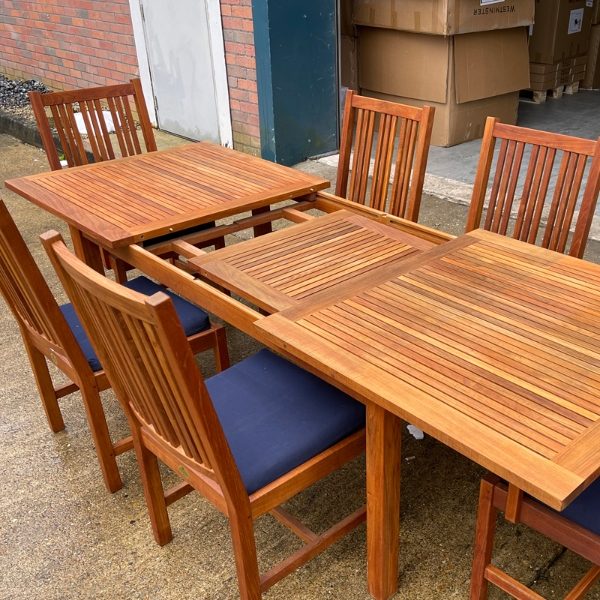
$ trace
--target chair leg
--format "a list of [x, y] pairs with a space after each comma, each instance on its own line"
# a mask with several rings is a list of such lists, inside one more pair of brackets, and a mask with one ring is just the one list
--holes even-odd
[[600, 578], [600, 566], [593, 566], [563, 600], [577, 600], [584, 597], [591, 588]]
[[111, 255], [108, 255], [108, 260], [110, 268], [113, 270], [115, 279], [119, 284], [125, 284], [128, 280], [127, 275], [127, 271], [131, 269], [132, 267], [126, 263], [118, 259]]
[[216, 371], [220, 372], [230, 367], [226, 331], [224, 327], [219, 327], [215, 329], [215, 338], [214, 351]]
[[252, 519], [249, 508], [246, 514], [240, 514], [236, 509], [232, 510], [229, 516], [233, 549], [235, 559], [239, 590], [241, 600], [260, 600], [262, 596], [260, 578], [253, 527]]
[[494, 485], [484, 479], [481, 482], [476, 528], [471, 583], [470, 600], [486, 600], [488, 595], [488, 583], [485, 577], [485, 571], [491, 560], [496, 523], [497, 510], [493, 505]]
[[[155, 540], [161, 547], [172, 541], [172, 534], [165, 496], [159, 469], [158, 459], [153, 453], [143, 446], [139, 430], [133, 431], [134, 447], [139, 467], [148, 511]], [[137, 428], [136, 424], [132, 422], [132, 430]]]
[[225, 240], [223, 236], [219, 237], [214, 240], [214, 244], [215, 250], [221, 249], [225, 247]]
[[100, 466], [107, 489], [112, 493], [118, 491], [122, 486], [122, 482], [116, 460], [116, 456], [98, 390], [95, 386], [87, 382], [81, 382], [80, 387], [81, 392], [87, 416], [88, 424], [91, 432]]
[[50, 428], [55, 433], [64, 430], [65, 426], [52, 380], [48, 368], [45, 356], [40, 351], [25, 340], [24, 341], [25, 346], [29, 359], [30, 363]]

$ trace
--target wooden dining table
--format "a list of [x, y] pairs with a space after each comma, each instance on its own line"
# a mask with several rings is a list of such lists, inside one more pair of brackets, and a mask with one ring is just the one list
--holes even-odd
[[[143, 242], [246, 211], [267, 212], [270, 205], [286, 199], [300, 200], [313, 198], [316, 192], [330, 185], [325, 179], [208, 142], [198, 142], [164, 150], [19, 178], [5, 181], [6, 187], [69, 223], [76, 253], [101, 272], [103, 264], [97, 249], [98, 245], [108, 249]], [[259, 233], [270, 231], [269, 221], [257, 224]]]
[[[172, 242], [171, 251], [184, 255], [180, 265], [132, 242], [166, 231], [159, 220], [120, 228], [120, 238], [104, 217], [76, 204], [73, 196], [47, 193], [47, 179], [40, 185], [34, 178], [10, 181], [8, 186], [62, 217], [90, 239], [192, 301], [347, 392], [367, 405], [367, 539], [369, 592], [377, 599], [387, 599], [398, 589], [400, 446], [402, 421], [410, 422], [558, 511], [567, 505], [600, 473], [600, 352], [597, 348], [600, 318], [600, 266], [480, 230], [454, 238], [376, 211], [371, 211], [319, 193], [310, 196], [309, 206], [332, 213], [315, 217], [294, 211], [276, 213], [301, 223], [209, 254], [184, 242]], [[269, 204], [279, 197], [305, 198], [320, 183], [299, 175], [300, 183], [261, 199], [214, 200], [214, 208], [203, 207], [171, 217], [173, 228], [214, 219], [218, 215]], [[199, 167], [190, 171], [221, 186], [218, 166], [214, 163], [210, 177]], [[234, 290], [245, 302], [229, 295]]]
[[369, 582], [375, 598], [388, 598], [397, 588], [398, 504], [400, 465], [400, 421], [408, 421], [556, 510], [562, 510], [600, 473], [600, 359], [600, 266], [478, 229], [404, 262], [395, 276], [343, 299], [306, 302], [263, 319], [256, 325], [266, 333], [265, 342], [326, 373], [367, 404], [367, 458]]

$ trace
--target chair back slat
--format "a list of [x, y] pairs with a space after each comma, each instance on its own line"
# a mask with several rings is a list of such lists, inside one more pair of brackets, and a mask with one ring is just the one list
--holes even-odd
[[[186, 465], [195, 464], [204, 473], [211, 472], [227, 497], [244, 489], [219, 421], [170, 297], [161, 292], [148, 297], [128, 289], [100, 275], [71, 254], [58, 234], [51, 232], [42, 236], [43, 242], [67, 293], [70, 297], [105, 369], [113, 388], [128, 414], [137, 421], [144, 434], [151, 437], [154, 443], [153, 451], [167, 463], [174, 450], [184, 456]], [[160, 446], [166, 450], [161, 456]]]
[[508, 184], [506, 199], [503, 213], [499, 221], [499, 233], [506, 235], [508, 228], [510, 215], [513, 207], [521, 170], [525, 147], [523, 143], [519, 142], [513, 142], [514, 148], [514, 153], [512, 156], [512, 167], [510, 177]]
[[[135, 107], [146, 151], [155, 151], [156, 146], [139, 79], [126, 84], [43, 94], [31, 91], [29, 95], [43, 143], [52, 170], [61, 169], [59, 156], [52, 137], [52, 131], [46, 110], [49, 107], [60, 142], [65, 159], [70, 167], [89, 163], [87, 148], [91, 153], [95, 162], [139, 154], [143, 151], [132, 109], [132, 102]], [[116, 144], [111, 137], [104, 114], [105, 109], [110, 113], [114, 125]], [[79, 132], [75, 117], [76, 112], [80, 112], [86, 132], [85, 137]]]
[[[501, 124], [491, 116], [487, 121], [467, 224], [467, 231], [481, 226], [488, 230], [557, 251], [579, 257], [583, 255], [598, 195], [599, 182], [600, 142]], [[587, 171], [587, 184], [583, 183]], [[500, 142], [496, 153], [496, 141]], [[484, 208], [486, 213], [482, 223]]]
[[585, 167], [585, 157], [570, 153], [565, 153], [563, 157], [563, 164], [556, 185], [547, 219], [548, 225], [545, 230], [541, 244], [544, 247], [559, 251], [564, 251], [570, 226], [572, 221]]
[[101, 129], [98, 122], [93, 105], [91, 107], [89, 102], [82, 102], [79, 103], [80, 110], [84, 121], [85, 127], [87, 131], [94, 132], [88, 138], [94, 156], [100, 156], [102, 160], [108, 160], [108, 155], [105, 147]]
[[205, 464], [206, 454], [201, 440], [194, 439], [192, 419], [185, 405], [185, 390], [180, 390], [176, 383], [177, 373], [172, 373], [172, 366], [163, 354], [159, 338], [153, 332], [152, 324], [134, 316], [101, 300], [80, 286], [75, 285], [76, 293], [75, 302], [91, 326], [92, 339], [102, 339], [108, 355], [107, 370], [110, 378], [112, 371], [130, 405], [129, 409], [134, 410], [143, 423], [150, 427], [173, 448], [181, 447], [186, 456]]
[[90, 369], [64, 318], [54, 297], [17, 228], [4, 203], [0, 199], [0, 289], [8, 306], [25, 334], [35, 343], [42, 341], [45, 347], [50, 348], [65, 361], [80, 369]]
[[409, 191], [413, 161], [415, 154], [417, 130], [417, 125], [415, 121], [404, 119], [403, 125], [404, 135], [400, 137], [400, 141], [396, 159], [395, 175], [392, 188], [389, 212], [395, 215], [402, 216], [408, 214]]
[[[346, 96], [336, 188], [336, 194], [355, 202], [405, 218], [417, 221], [433, 122], [434, 109], [429, 107], [417, 108], [376, 99], [363, 97], [349, 89]], [[372, 177], [370, 193], [368, 187], [370, 174]]]
[[385, 200], [390, 179], [394, 148], [394, 143], [398, 119], [395, 115], [383, 114], [381, 118], [375, 158], [370, 200], [370, 205], [377, 210], [384, 210], [385, 206]]

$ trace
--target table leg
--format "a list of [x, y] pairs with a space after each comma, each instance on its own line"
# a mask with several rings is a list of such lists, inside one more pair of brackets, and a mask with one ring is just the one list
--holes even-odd
[[[256, 237], [272, 232], [272, 222], [269, 222], [257, 225], [253, 228], [254, 237]], [[265, 213], [270, 211], [270, 206], [266, 206], [251, 210], [253, 216]]]
[[367, 447], [366, 462], [367, 484], [367, 548], [368, 582], [369, 593], [377, 600], [386, 600], [398, 590], [398, 573], [400, 486], [401, 420], [377, 405], [369, 404], [367, 408]]
[[97, 244], [87, 238], [77, 229], [71, 226], [69, 226], [73, 247], [76, 255], [88, 265], [100, 273], [104, 274], [105, 272], [101, 249]]

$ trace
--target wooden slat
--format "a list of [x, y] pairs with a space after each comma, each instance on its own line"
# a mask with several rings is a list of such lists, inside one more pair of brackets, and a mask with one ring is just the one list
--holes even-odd
[[430, 242], [346, 211], [338, 211], [330, 215], [316, 218], [295, 227], [279, 231], [264, 238], [258, 238], [201, 256], [191, 258], [190, 263], [205, 277], [255, 303], [261, 308], [269, 312], [294, 306], [297, 302], [326, 293], [348, 293], [350, 288], [356, 289], [380, 274], [382, 268], [391, 268], [433, 246]]
[[[484, 231], [476, 231], [427, 253], [405, 273], [344, 299], [314, 306], [305, 303], [259, 322], [273, 344], [285, 344], [285, 348], [315, 367], [320, 364], [355, 391], [416, 425], [489, 468], [517, 487], [560, 510], [600, 472], [600, 452], [595, 451], [600, 417], [600, 354], [595, 343], [600, 334], [600, 267]], [[515, 145], [511, 162], [518, 160], [520, 149]], [[510, 191], [511, 179], [497, 185]], [[475, 243], [458, 244], [464, 238]]]
[[[417, 108], [391, 102], [359, 96], [350, 89], [346, 97], [337, 177], [336, 194], [353, 202], [415, 221], [417, 221], [429, 148], [434, 109], [430, 107]], [[373, 163], [371, 190], [367, 193], [375, 128], [377, 133]]]
[[[486, 229], [504, 235], [510, 235], [510, 224], [514, 223], [512, 236], [516, 239], [581, 258], [583, 254], [600, 188], [600, 174], [598, 166], [600, 142], [502, 124], [490, 116], [486, 124], [477, 174], [467, 224], [467, 232], [480, 226], [494, 157], [495, 140], [500, 140], [500, 148], [495, 161], [495, 169], [490, 187], [487, 210], [482, 226]], [[521, 192], [517, 214], [513, 214], [514, 197], [520, 186]], [[590, 157], [594, 166], [590, 169], [585, 187], [582, 180]], [[568, 243], [572, 224], [576, 232], [570, 247]], [[582, 208], [576, 218], [576, 209], [583, 188], [581, 202]], [[522, 170], [525, 153], [528, 153], [527, 168]], [[553, 168], [558, 160], [558, 169]], [[555, 189], [550, 193], [551, 184]]]
[[[209, 143], [198, 143], [159, 152], [154, 152], [63, 171], [59, 171], [8, 181], [7, 186], [109, 247], [127, 244], [196, 225], [245, 210], [265, 206], [284, 199], [301, 197], [327, 187], [328, 182], [320, 178]], [[121, 103], [121, 113], [117, 111], [115, 101], [111, 100], [116, 117], [126, 119], [126, 110]], [[133, 144], [129, 148], [121, 135], [124, 151], [134, 150]]]

